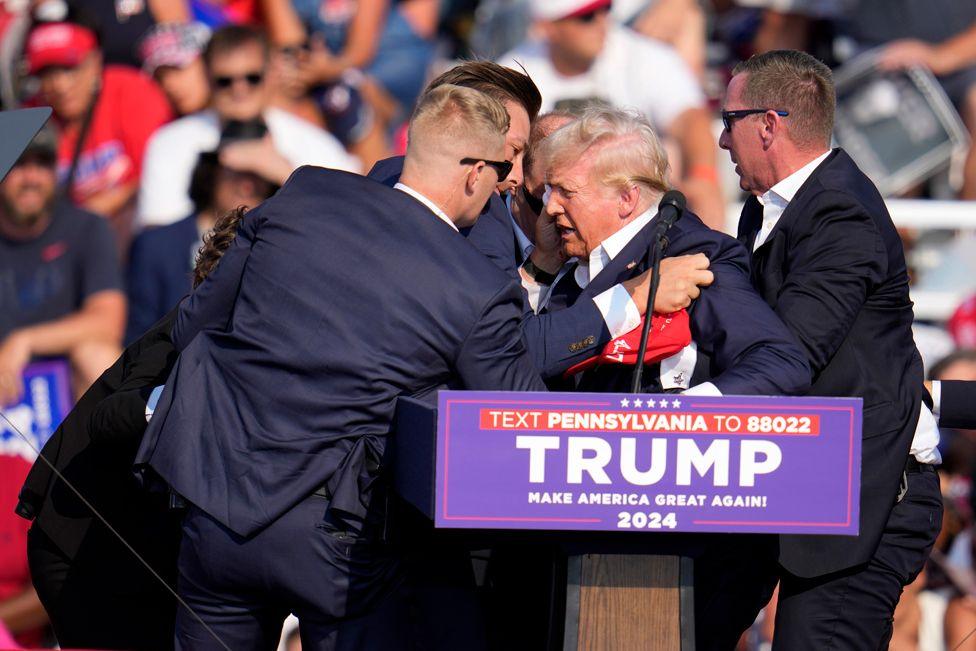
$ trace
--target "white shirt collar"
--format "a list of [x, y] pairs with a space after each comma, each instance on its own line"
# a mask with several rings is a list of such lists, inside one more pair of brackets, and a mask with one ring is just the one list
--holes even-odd
[[450, 226], [455, 231], [459, 230], [455, 223], [432, 201], [427, 197], [406, 185], [398, 182], [393, 188], [403, 192], [411, 196], [426, 206], [439, 218]]
[[756, 198], [763, 207], [763, 217], [762, 224], [753, 244], [753, 251], [757, 250], [768, 238], [771, 232], [800, 188], [812, 174], [815, 170], [829, 155], [832, 151], [828, 150], [788, 176], [777, 183], [761, 196]]
[[764, 206], [771, 201], [776, 201], [773, 195], [786, 205], [792, 200], [801, 187], [812, 174], [817, 167], [829, 156], [832, 150], [828, 150], [774, 185], [758, 199]]
[[637, 217], [605, 240], [591, 252], [587, 261], [580, 260], [575, 272], [575, 279], [581, 288], [585, 288], [625, 247], [652, 219], [656, 213], [653, 209], [649, 209]]

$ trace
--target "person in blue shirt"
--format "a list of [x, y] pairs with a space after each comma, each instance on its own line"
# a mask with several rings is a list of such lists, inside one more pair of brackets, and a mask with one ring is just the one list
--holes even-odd
[[213, 227], [219, 216], [240, 206], [253, 207], [272, 195], [278, 187], [249, 170], [257, 168], [248, 161], [229, 160], [221, 152], [234, 143], [266, 137], [266, 128], [263, 122], [232, 122], [224, 129], [218, 151], [202, 153], [191, 180], [190, 195], [196, 208], [194, 213], [173, 224], [146, 231], [136, 238], [131, 250], [128, 276], [129, 314], [125, 342], [130, 343], [137, 339], [170, 310], [190, 291], [194, 260], [203, 235]]

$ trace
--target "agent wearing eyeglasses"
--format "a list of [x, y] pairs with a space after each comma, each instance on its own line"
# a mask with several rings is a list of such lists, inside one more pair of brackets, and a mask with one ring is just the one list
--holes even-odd
[[736, 69], [725, 99], [720, 147], [729, 151], [743, 190], [750, 194], [739, 222], [738, 237], [752, 253], [752, 280], [758, 291], [789, 328], [805, 352], [812, 372], [812, 396], [856, 396], [864, 399], [859, 536], [782, 536], [764, 571], [757, 568], [755, 578], [767, 571], [766, 598], [780, 580], [773, 649], [886, 649], [892, 634], [892, 618], [902, 590], [920, 573], [942, 524], [942, 503], [935, 465], [940, 462], [937, 427], [930, 411], [923, 406], [922, 363], [911, 333], [913, 314], [903, 247], [879, 192], [843, 150], [830, 148], [836, 94], [829, 69], [805, 52], [774, 51], [751, 58]]
[[270, 138], [238, 146], [238, 151], [225, 153], [238, 158], [259, 158], [263, 163], [262, 176], [277, 184], [283, 183], [294, 169], [302, 165], [312, 165], [358, 172], [361, 164], [330, 133], [270, 104], [271, 92], [267, 81], [269, 53], [267, 40], [261, 32], [251, 27], [232, 25], [216, 30], [202, 54], [211, 90], [210, 109], [183, 117], [159, 129], [149, 142], [143, 163], [136, 219], [140, 226], [159, 226], [176, 222], [192, 212], [193, 206], [189, 192], [191, 178], [199, 153], [216, 149], [223, 126], [230, 121], [247, 122], [262, 118], [267, 125]]

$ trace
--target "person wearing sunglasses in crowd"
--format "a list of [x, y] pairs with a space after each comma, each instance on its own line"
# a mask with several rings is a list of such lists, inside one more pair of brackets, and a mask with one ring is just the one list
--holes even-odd
[[347, 153], [332, 135], [310, 123], [271, 105], [271, 94], [266, 80], [270, 55], [267, 40], [262, 32], [252, 27], [231, 25], [221, 28], [213, 34], [203, 53], [203, 60], [211, 87], [210, 109], [181, 118], [161, 129], [153, 136], [146, 151], [139, 197], [137, 223], [142, 227], [170, 224], [183, 218], [194, 209], [189, 191], [192, 172], [200, 153], [216, 149], [223, 125], [232, 120], [246, 122], [262, 117], [267, 126], [270, 137], [253, 142], [239, 143], [222, 152], [222, 156], [253, 159], [260, 162], [260, 169], [252, 170], [260, 176], [278, 184], [283, 183], [294, 169], [302, 165], [314, 165], [356, 172], [360, 171], [359, 160]]

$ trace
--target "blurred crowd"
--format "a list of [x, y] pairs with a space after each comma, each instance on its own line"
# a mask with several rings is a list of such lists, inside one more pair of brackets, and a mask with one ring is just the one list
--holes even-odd
[[[19, 0], [0, 0], [0, 101], [4, 109], [50, 105], [53, 117], [0, 185], [0, 407], [21, 400], [23, 368], [33, 360], [61, 357], [69, 362], [76, 396], [118, 357], [123, 347], [167, 313], [190, 290], [193, 259], [203, 236], [228, 209], [255, 206], [274, 193], [296, 168], [307, 163], [359, 173], [405, 148], [405, 124], [426, 82], [459, 58], [489, 58], [524, 69], [541, 89], [544, 111], [574, 111], [597, 102], [636, 108], [645, 113], [666, 141], [674, 185], [688, 195], [690, 207], [713, 227], [727, 229], [726, 216], [741, 197], [725, 154], [718, 149], [720, 95], [735, 63], [756, 52], [782, 48], [808, 50], [835, 68], [863, 52], [874, 51], [878, 70], [928, 69], [971, 139], [976, 139], [976, 1], [964, 0], [622, 0], [558, 20], [557, 0]], [[943, 432], [941, 477], [946, 506], [944, 530], [928, 568], [901, 601], [892, 649], [976, 649], [976, 593], [973, 474], [976, 469], [976, 432]], [[31, 587], [24, 550], [27, 522], [14, 516], [12, 506], [31, 460], [0, 453], [0, 647], [7, 628], [21, 645], [46, 644], [45, 616]], [[916, 333], [930, 379], [976, 379], [976, 297], [963, 302], [949, 320], [918, 324]], [[976, 200], [976, 149], [963, 142], [953, 165], [915, 183], [906, 196]], [[921, 246], [930, 235], [907, 230], [902, 235], [919, 274], [924, 266]], [[771, 635], [761, 618], [742, 648], [761, 648]], [[966, 236], [943, 232], [940, 246], [966, 250]], [[541, 194], [542, 179], [526, 179], [526, 198]]]

